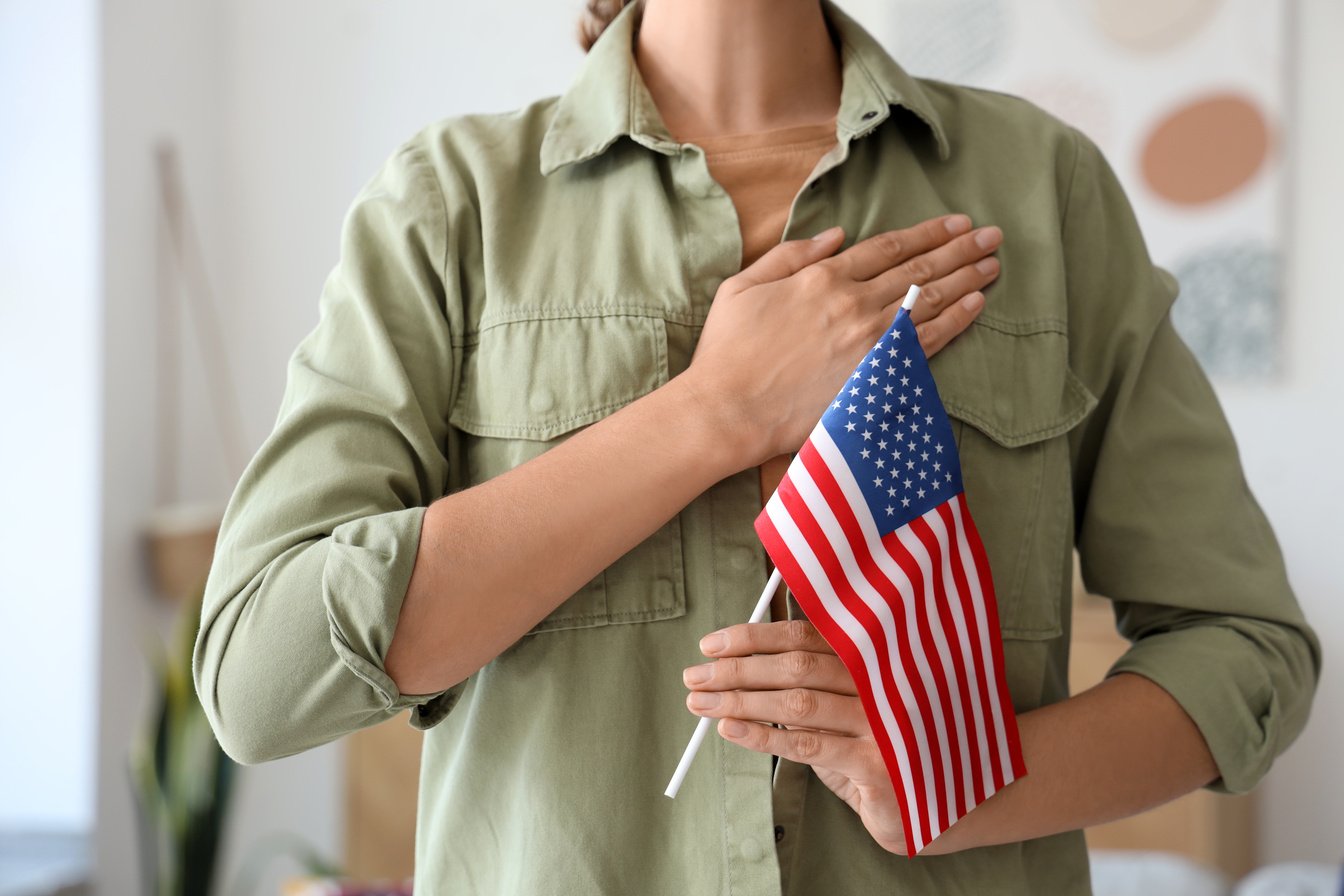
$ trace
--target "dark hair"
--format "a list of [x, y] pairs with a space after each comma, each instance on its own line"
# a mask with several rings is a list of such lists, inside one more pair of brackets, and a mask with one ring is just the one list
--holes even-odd
[[598, 38], [614, 18], [626, 5], [627, 0], [585, 0], [585, 8], [579, 19], [577, 31], [578, 40], [585, 53], [589, 51]]

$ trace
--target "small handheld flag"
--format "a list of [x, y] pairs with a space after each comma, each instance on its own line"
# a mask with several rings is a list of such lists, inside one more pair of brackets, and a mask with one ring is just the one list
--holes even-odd
[[1026, 772], [1005, 675], [996, 601], [986, 553], [965, 502], [958, 454], [950, 426], [908, 311], [919, 292], [914, 286], [889, 329], [864, 358], [811, 433], [754, 525], [765, 549], [804, 612], [843, 661], [855, 683], [903, 812], [908, 855], [913, 856], [981, 802]]

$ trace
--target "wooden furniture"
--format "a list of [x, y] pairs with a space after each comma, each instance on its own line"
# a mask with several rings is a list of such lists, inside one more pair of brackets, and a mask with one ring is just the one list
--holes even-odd
[[[352, 876], [397, 878], [409, 875], [413, 866], [415, 814], [422, 733], [410, 727], [404, 714], [388, 722], [356, 733], [350, 739], [347, 761], [346, 865]], [[1091, 848], [1157, 850], [1177, 853], [1236, 879], [1255, 868], [1254, 796], [1227, 796], [1200, 790], [1149, 812], [1088, 830], [1087, 841]], [[1111, 602], [1085, 594], [1076, 573], [1070, 675], [1072, 694], [1097, 684], [1129, 644], [1116, 632]]]

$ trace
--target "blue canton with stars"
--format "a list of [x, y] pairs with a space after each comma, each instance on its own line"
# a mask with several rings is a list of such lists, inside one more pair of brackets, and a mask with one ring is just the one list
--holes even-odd
[[861, 489], [880, 535], [894, 531], [960, 493], [963, 487], [953, 434], [909, 313], [902, 309], [885, 335], [865, 357], [820, 421], [841, 451]]

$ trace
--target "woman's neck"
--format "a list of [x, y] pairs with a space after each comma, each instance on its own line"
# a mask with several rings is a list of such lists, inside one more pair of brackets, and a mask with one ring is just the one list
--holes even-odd
[[835, 116], [839, 106], [841, 82], [839, 53], [826, 26], [819, 0], [643, 0], [645, 6], [634, 46], [635, 62], [672, 136], [741, 134], [825, 122]]

